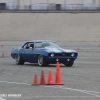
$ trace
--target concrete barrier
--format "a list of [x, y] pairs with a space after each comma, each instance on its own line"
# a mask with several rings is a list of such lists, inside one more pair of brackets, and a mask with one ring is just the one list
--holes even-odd
[[59, 41], [100, 41], [100, 14], [98, 13], [78, 13], [74, 14], [70, 13], [1, 13], [0, 16], [0, 39], [1, 41], [5, 40], [10, 41], [23, 41], [37, 39], [47, 39]]

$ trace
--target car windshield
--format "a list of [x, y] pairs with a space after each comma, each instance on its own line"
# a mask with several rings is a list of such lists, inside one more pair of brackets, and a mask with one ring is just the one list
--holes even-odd
[[55, 42], [36, 42], [35, 44], [35, 48], [60, 48], [60, 46]]

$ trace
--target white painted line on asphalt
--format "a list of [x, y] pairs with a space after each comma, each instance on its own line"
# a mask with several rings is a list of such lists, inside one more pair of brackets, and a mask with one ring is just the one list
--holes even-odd
[[[75, 98], [80, 97], [100, 97], [100, 95], [95, 94], [98, 93], [100, 93], [100, 92], [92, 91], [83, 90], [77, 89], [69, 88], [62, 86], [56, 85], [58, 86], [45, 86], [44, 84], [44, 87], [48, 87], [57, 88], [69, 90], [75, 91], [88, 94], [93, 95], [91, 96], [40, 96], [26, 97], [20, 97], [23, 98], [31, 98], [36, 97], [34, 98], [39, 97], [77, 97]], [[33, 85], [31, 84], [24, 83], [14, 82], [4, 81], [0, 81], [0, 83], [8, 83], [15, 84], [28, 85]], [[1, 100], [5, 100], [7, 99], [1, 98], [0, 99]], [[92, 93], [91, 94], [91, 92], [92, 92]]]
[[[24, 98], [22, 99], [27, 98], [96, 98], [94, 97], [98, 98], [100, 97], [92, 96], [29, 96], [31, 97], [25, 96], [27, 97], [17, 97], [20, 98]], [[10, 97], [9, 96], [9, 98], [10, 98]], [[14, 97], [13, 96], [13, 98], [14, 98]], [[16, 97], [15, 96], [15, 98], [16, 98]]]
[[[81, 91], [83, 91], [91, 93], [91, 92], [94, 93], [100, 93], [100, 92], [92, 91], [82, 90], [70, 88], [66, 88], [68, 89], [76, 90]], [[65, 88], [67, 87], [62, 86], [60, 87]]]
[[14, 82], [4, 81], [0, 81], [0, 83], [7, 83], [11, 84], [9, 83], [14, 84], [19, 84], [22, 85], [20, 84], [25, 85], [33, 85], [31, 84], [24, 83]]
[[[88, 94], [98, 97], [100, 97], [100, 95], [95, 94], [98, 93], [100, 93], [100, 92], [92, 91], [83, 90], [70, 88], [65, 87], [61, 86], [46, 86], [44, 87], [49, 87], [56, 88], [65, 89], [75, 91]], [[94, 93], [91, 93], [92, 92]]]
[[[87, 92], [96, 93], [100, 93], [100, 92], [93, 91], [89, 91]], [[85, 91], [86, 91], [86, 90], [85, 89]]]
[[13, 75], [13, 74], [7, 72], [3, 72], [4, 74]]

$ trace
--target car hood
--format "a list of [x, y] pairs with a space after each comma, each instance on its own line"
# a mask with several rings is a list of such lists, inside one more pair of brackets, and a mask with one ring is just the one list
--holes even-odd
[[74, 50], [69, 50], [61, 48], [50, 48], [46, 47], [45, 50], [46, 51], [50, 53], [52, 52], [57, 53], [66, 52], [70, 53], [71, 52], [77, 52]]

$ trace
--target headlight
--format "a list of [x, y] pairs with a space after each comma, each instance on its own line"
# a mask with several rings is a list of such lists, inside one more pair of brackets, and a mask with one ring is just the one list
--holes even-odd
[[53, 55], [55, 54], [51, 54], [51, 57], [55, 56]]
[[75, 54], [73, 53], [71, 54], [72, 58]]

